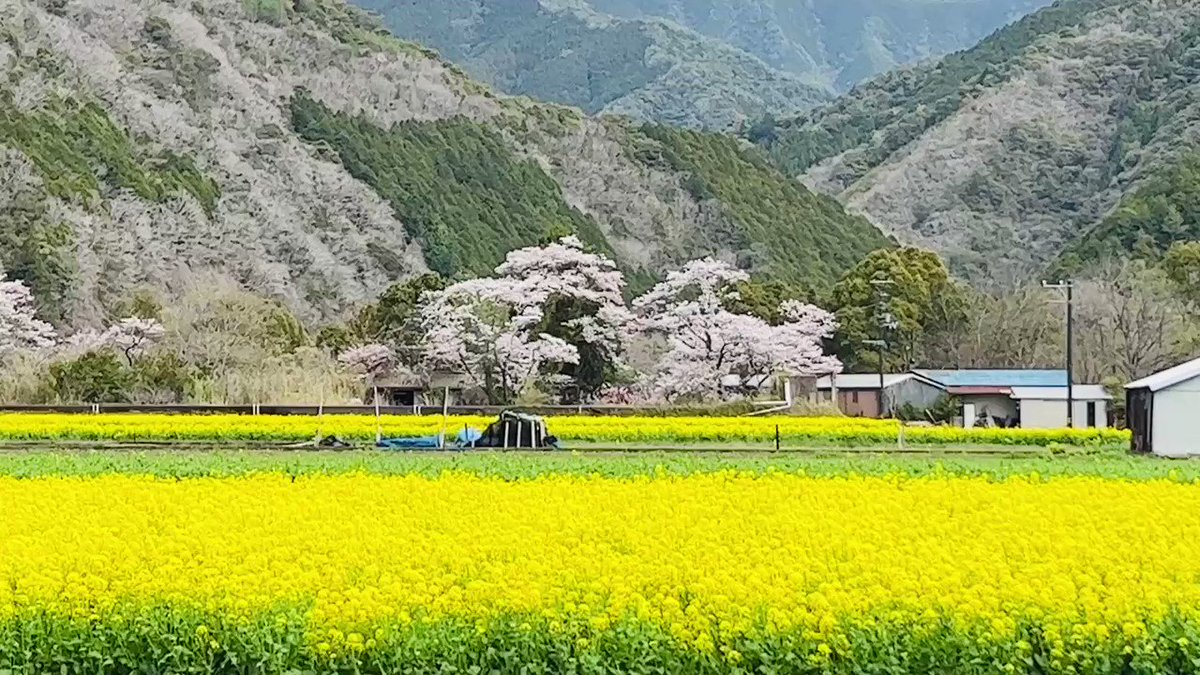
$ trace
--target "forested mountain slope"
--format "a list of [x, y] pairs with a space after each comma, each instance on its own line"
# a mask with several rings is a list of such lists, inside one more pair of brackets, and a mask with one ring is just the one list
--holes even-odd
[[[341, 316], [401, 278], [430, 269], [455, 278], [490, 271], [509, 250], [573, 232], [616, 258], [643, 285], [670, 265], [709, 253], [737, 260], [759, 275], [824, 286], [871, 248], [888, 244], [876, 228], [784, 176], [731, 138], [669, 147], [673, 133], [649, 134], [616, 120], [594, 120], [567, 109], [497, 96], [426, 50], [394, 39], [359, 11], [334, 1], [220, 0], [0, 0], [0, 248], [0, 270], [33, 286], [43, 316], [74, 326], [99, 323], [140, 288], [172, 293], [216, 272], [259, 294], [279, 299], [309, 320]], [[703, 189], [709, 182], [730, 181], [743, 189]], [[758, 184], [775, 202], [758, 203]]]
[[1200, 4], [1189, 0], [1063, 0], [995, 34], [976, 47], [933, 64], [882, 76], [818, 111], [778, 125], [760, 124], [750, 132], [789, 174], [802, 176], [810, 186], [838, 197], [853, 210], [867, 214], [897, 238], [940, 250], [959, 272], [981, 282], [1009, 283], [1048, 271], [1070, 271], [1110, 255], [1160, 252], [1172, 241], [1200, 236], [1196, 150], [1200, 145]]
[[800, 3], [775, 0], [451, 0], [439, 3], [420, 0], [354, 0], [357, 4], [380, 14], [396, 34], [436, 48], [448, 59], [504, 91], [577, 106], [590, 113], [614, 113], [669, 124], [720, 129], [763, 114], [792, 114], [821, 102], [862, 79], [896, 66], [967, 47], [997, 28], [1050, 0], [811, 0]]

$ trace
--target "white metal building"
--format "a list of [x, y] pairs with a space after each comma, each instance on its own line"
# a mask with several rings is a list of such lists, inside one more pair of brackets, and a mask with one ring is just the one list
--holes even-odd
[[1200, 456], [1200, 358], [1129, 384], [1126, 388], [1128, 424], [1133, 433], [1133, 452], [1171, 457]]
[[[1068, 389], [1064, 387], [1012, 387], [1011, 398], [1017, 402], [1021, 429], [1061, 429], [1067, 427], [1067, 409]], [[1077, 429], [1106, 428], [1108, 424], [1108, 404], [1111, 398], [1102, 385], [1075, 385], [1072, 389], [1073, 426]]]

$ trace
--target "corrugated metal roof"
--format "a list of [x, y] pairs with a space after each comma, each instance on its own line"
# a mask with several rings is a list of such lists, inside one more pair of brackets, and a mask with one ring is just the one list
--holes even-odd
[[[877, 374], [840, 374], [836, 376], [836, 386], [840, 389], [879, 389], [881, 377]], [[887, 388], [914, 378], [913, 374], [903, 373], [901, 374], [884, 374], [884, 383]], [[825, 376], [818, 379], [817, 384], [817, 389], [830, 389], [834, 381], [830, 376]]]
[[1155, 392], [1172, 387], [1200, 376], [1200, 359], [1196, 359], [1126, 385], [1126, 389], [1148, 389]]
[[1068, 380], [1067, 372], [1063, 370], [917, 370], [916, 372], [949, 387], [1066, 387]]
[[[1011, 398], [1018, 400], [1035, 400], [1066, 401], [1068, 393], [1067, 387], [1016, 387], [1012, 388]], [[1102, 385], [1074, 385], [1072, 393], [1074, 400], [1085, 401], [1111, 400], [1111, 396]]]
[[[836, 386], [841, 389], [879, 390], [880, 378], [879, 374], [864, 374], [840, 374], [836, 376]], [[884, 374], [884, 387], [891, 387], [915, 379], [925, 382], [930, 385], [941, 388], [939, 383], [933, 382], [916, 373]], [[825, 376], [818, 379], [817, 384], [817, 389], [831, 389], [832, 380], [830, 376]]]
[[1011, 388], [1003, 386], [966, 386], [962, 387], [948, 387], [948, 393], [953, 396], [1007, 396], [1011, 394]]

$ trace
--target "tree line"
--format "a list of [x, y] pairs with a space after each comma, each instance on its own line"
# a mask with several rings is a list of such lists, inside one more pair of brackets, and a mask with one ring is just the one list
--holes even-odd
[[[489, 275], [452, 283], [433, 273], [401, 281], [339, 323], [308, 329], [280, 303], [255, 296], [217, 277], [198, 280], [193, 290], [167, 301], [141, 290], [116, 309], [110, 326], [63, 336], [39, 317], [34, 296], [23, 282], [0, 280], [0, 400], [11, 402], [121, 402], [308, 403], [358, 400], [379, 374], [400, 373], [423, 377], [439, 371], [464, 375], [480, 403], [613, 402], [707, 403], [766, 394], [777, 375], [818, 375], [834, 372], [902, 371], [913, 368], [1059, 368], [1065, 363], [1065, 309], [1058, 294], [1034, 284], [999, 293], [978, 292], [955, 280], [937, 254], [914, 248], [887, 248], [871, 252], [826, 292], [753, 277], [729, 263], [709, 258], [691, 261], [635, 297], [617, 264], [576, 237], [511, 251]], [[1200, 242], [1177, 243], [1159, 261], [1110, 260], [1076, 282], [1075, 364], [1078, 381], [1118, 385], [1200, 354]]]

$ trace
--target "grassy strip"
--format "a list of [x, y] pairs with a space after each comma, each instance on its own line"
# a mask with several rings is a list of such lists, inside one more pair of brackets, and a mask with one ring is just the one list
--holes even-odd
[[296, 476], [359, 473], [378, 475], [418, 475], [434, 477], [450, 472], [516, 480], [548, 475], [596, 475], [615, 478], [646, 476], [679, 476], [728, 471], [745, 472], [758, 475], [777, 472], [825, 477], [854, 475], [875, 476], [981, 476], [1001, 480], [1014, 476], [1066, 477], [1095, 476], [1118, 479], [1200, 481], [1200, 462], [1169, 461], [1116, 454], [1020, 457], [984, 456], [899, 456], [867, 453], [820, 456], [773, 454], [742, 455], [731, 453], [643, 453], [602, 455], [569, 453], [438, 453], [404, 454], [377, 452], [286, 452], [222, 451], [142, 452], [98, 451], [86, 452], [0, 452], [0, 475], [26, 478], [128, 474], [173, 478], [246, 476], [261, 473], [282, 473]]

